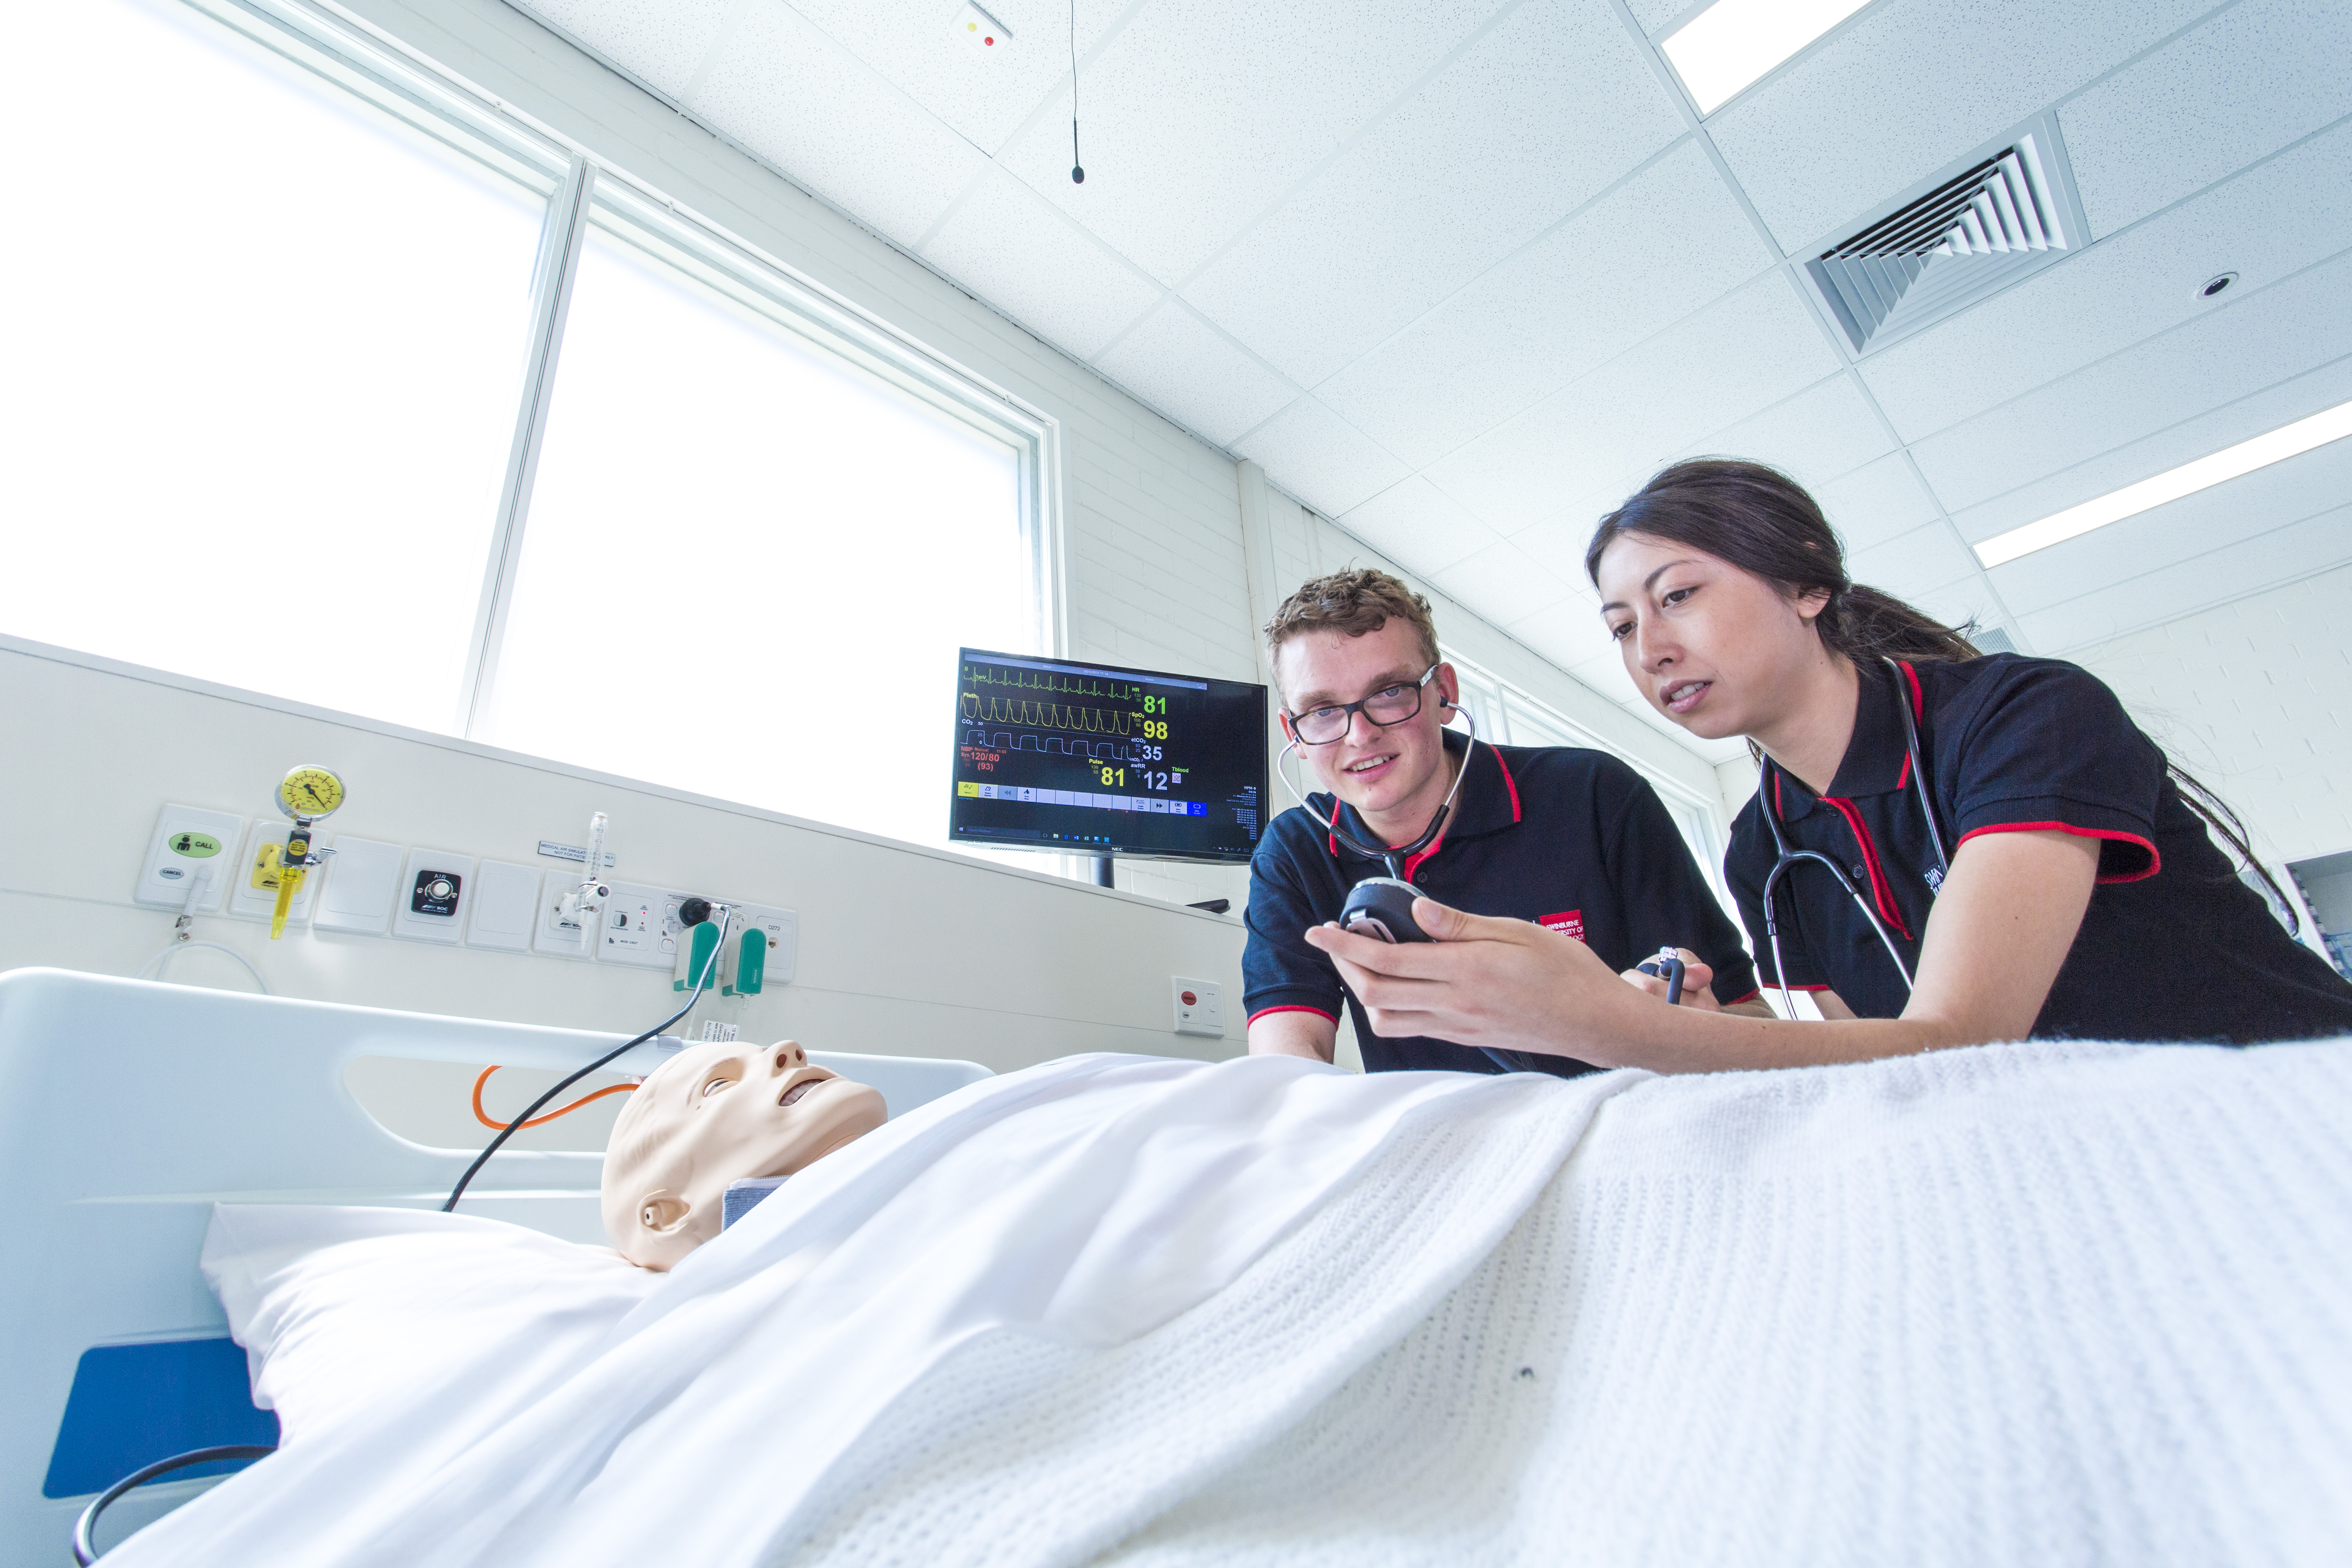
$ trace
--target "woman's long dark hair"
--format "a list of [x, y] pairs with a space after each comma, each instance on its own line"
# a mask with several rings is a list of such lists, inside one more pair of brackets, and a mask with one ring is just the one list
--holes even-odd
[[[1841, 542], [1812, 497], [1790, 477], [1765, 464], [1728, 458], [1699, 458], [1675, 463], [1656, 473], [1639, 491], [1601, 520], [1584, 557], [1589, 578], [1597, 585], [1600, 563], [1610, 543], [1633, 533], [1697, 550], [1771, 582], [1792, 597], [1825, 591], [1829, 597], [1813, 623], [1825, 647], [1865, 669], [1877, 669], [1882, 659], [1963, 661], [1981, 657], [1970, 638], [1975, 624], [1949, 627], [1886, 593], [1853, 583], [1846, 574]], [[2242, 819], [2214, 793], [2168, 758], [2168, 765], [2182, 799], [2263, 882], [2299, 931], [2295, 905], [2252, 851]]]

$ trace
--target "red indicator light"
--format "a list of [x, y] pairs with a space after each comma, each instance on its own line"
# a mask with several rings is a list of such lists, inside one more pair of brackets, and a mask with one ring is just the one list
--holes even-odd
[[983, 41], [985, 46], [992, 47], [993, 41], [992, 36], [988, 37], [984, 37]]

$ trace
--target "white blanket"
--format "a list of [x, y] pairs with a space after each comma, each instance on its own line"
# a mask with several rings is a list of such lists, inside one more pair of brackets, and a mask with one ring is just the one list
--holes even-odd
[[222, 1210], [207, 1266], [287, 1426], [288, 1448], [132, 1539], [120, 1563], [1424, 1563], [2334, 1562], [2352, 1529], [2352, 1056], [2335, 1045], [2256, 1051], [2033, 1045], [1838, 1068], [1680, 1079], [1351, 1076], [1268, 1059], [1206, 1066], [1087, 1058], [974, 1086], [824, 1162], [665, 1279], [542, 1240], [546, 1298], [513, 1318], [485, 1300], [400, 1309], [368, 1335], [401, 1379], [341, 1341], [318, 1284], [483, 1244], [488, 1222], [379, 1215], [322, 1250], [320, 1217]]

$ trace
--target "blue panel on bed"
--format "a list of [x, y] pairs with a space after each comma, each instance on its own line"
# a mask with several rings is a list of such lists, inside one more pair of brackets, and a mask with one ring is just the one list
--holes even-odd
[[[230, 1338], [218, 1337], [90, 1348], [80, 1356], [42, 1490], [48, 1499], [73, 1497], [100, 1491], [147, 1464], [193, 1449], [226, 1445], [275, 1445], [278, 1432], [277, 1417], [251, 1403], [246, 1354]], [[166, 1479], [181, 1479], [232, 1472], [247, 1461], [226, 1461], [191, 1468]]]

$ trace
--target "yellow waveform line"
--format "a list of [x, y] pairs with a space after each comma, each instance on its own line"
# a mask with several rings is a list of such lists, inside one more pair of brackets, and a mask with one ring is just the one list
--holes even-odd
[[1049, 728], [1076, 732], [1124, 736], [1131, 734], [1135, 714], [1041, 702], [1020, 701], [1003, 698], [983, 698], [974, 693], [963, 693], [960, 703], [965, 721], [1005, 723], [1032, 728]]

